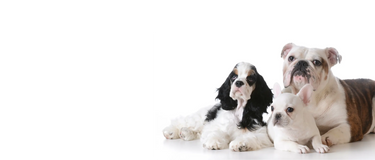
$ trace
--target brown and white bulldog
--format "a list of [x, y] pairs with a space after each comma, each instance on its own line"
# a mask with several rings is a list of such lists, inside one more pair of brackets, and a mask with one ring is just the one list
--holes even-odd
[[375, 120], [374, 116], [375, 112], [374, 98], [375, 94], [375, 81], [366, 79], [341, 80], [333, 75], [331, 68], [341, 61], [342, 57], [335, 48], [328, 48], [322, 49], [299, 46], [289, 43], [282, 48], [281, 56], [284, 60], [283, 69], [283, 80], [285, 88], [283, 92], [290, 92], [296, 94], [306, 84], [311, 84], [314, 89], [308, 108], [315, 119], [320, 132], [323, 144], [331, 146], [335, 144], [339, 144], [358, 141], [362, 140], [363, 136], [369, 133], [374, 132]]

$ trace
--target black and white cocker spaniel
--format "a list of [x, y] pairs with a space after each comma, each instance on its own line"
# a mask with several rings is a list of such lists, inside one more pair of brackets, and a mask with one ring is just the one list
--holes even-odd
[[257, 71], [254, 65], [244, 62], [239, 62], [233, 69], [223, 84], [218, 90], [218, 95], [216, 98], [220, 100], [219, 104], [202, 109], [196, 113], [188, 116], [174, 119], [170, 126], [166, 127], [163, 131], [164, 136], [168, 139], [176, 139], [181, 138], [184, 140], [192, 140], [200, 138], [204, 148], [215, 150], [229, 148], [234, 151], [243, 151], [254, 150], [266, 147], [269, 147], [273, 145], [269, 139], [266, 130], [265, 123], [262, 118], [263, 113], [267, 113], [266, 109], [272, 102], [273, 95], [263, 78]]

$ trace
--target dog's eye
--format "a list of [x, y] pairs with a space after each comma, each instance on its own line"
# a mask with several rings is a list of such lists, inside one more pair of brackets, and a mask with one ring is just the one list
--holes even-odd
[[233, 75], [231, 79], [232, 81], [236, 80], [238, 76], [237, 75]]
[[253, 76], [248, 76], [247, 79], [247, 81], [252, 82], [256, 81], [255, 80], [255, 77]]
[[271, 107], [271, 111], [273, 112], [274, 111], [274, 107], [272, 105]]
[[293, 112], [295, 110], [293, 108], [289, 107], [288, 107], [286, 111], [289, 112]]
[[316, 66], [321, 66], [322, 64], [322, 62], [318, 60], [313, 60], [312, 63]]
[[289, 62], [291, 62], [295, 60], [295, 57], [294, 56], [290, 56], [288, 59]]

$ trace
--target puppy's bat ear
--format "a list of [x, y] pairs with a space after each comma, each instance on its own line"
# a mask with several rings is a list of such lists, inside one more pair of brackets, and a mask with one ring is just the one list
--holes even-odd
[[310, 101], [311, 96], [313, 92], [313, 86], [309, 84], [308, 84], [304, 86], [303, 86], [301, 90], [297, 93], [297, 96], [299, 96], [303, 102], [307, 105]]
[[281, 54], [281, 58], [285, 59], [287, 55], [290, 51], [295, 45], [293, 43], [289, 43], [285, 45], [282, 50]]
[[274, 95], [274, 98], [277, 98], [281, 93], [281, 88], [279, 84], [277, 83], [275, 83], [272, 90]]
[[325, 49], [326, 53], [327, 56], [331, 67], [337, 64], [338, 63], [340, 63], [342, 59], [342, 57], [335, 48], [329, 47]]
[[221, 104], [221, 108], [225, 110], [232, 110], [236, 108], [237, 106], [237, 102], [233, 100], [230, 96], [231, 84], [230, 78], [232, 77], [234, 73], [232, 72], [231, 72], [225, 81], [221, 86], [221, 87], [217, 89], [218, 93], [216, 99], [219, 99]]

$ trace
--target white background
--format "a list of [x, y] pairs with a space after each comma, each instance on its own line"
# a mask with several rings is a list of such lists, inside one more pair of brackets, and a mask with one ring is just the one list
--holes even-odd
[[[163, 146], [162, 143], [170, 143], [165, 141], [162, 132], [163, 128], [170, 124], [170, 119], [190, 114], [205, 106], [215, 104], [216, 90], [222, 84], [233, 68], [236, 63], [243, 61], [249, 62], [256, 66], [257, 70], [264, 78], [271, 89], [275, 82], [282, 84], [282, 65], [281, 50], [284, 45], [291, 42], [295, 44], [311, 48], [320, 48], [333, 47], [337, 49], [342, 58], [341, 63], [331, 68], [334, 75], [342, 79], [361, 78], [367, 78], [375, 80], [375, 63], [374, 59], [375, 51], [375, 29], [251, 29], [247, 28], [225, 29], [204, 29], [200, 28], [194, 29], [172, 29], [156, 28], [153, 32], [153, 136], [154, 158], [158, 159], [159, 156], [155, 156], [155, 149]], [[164, 153], [156, 153], [159, 155]]]

